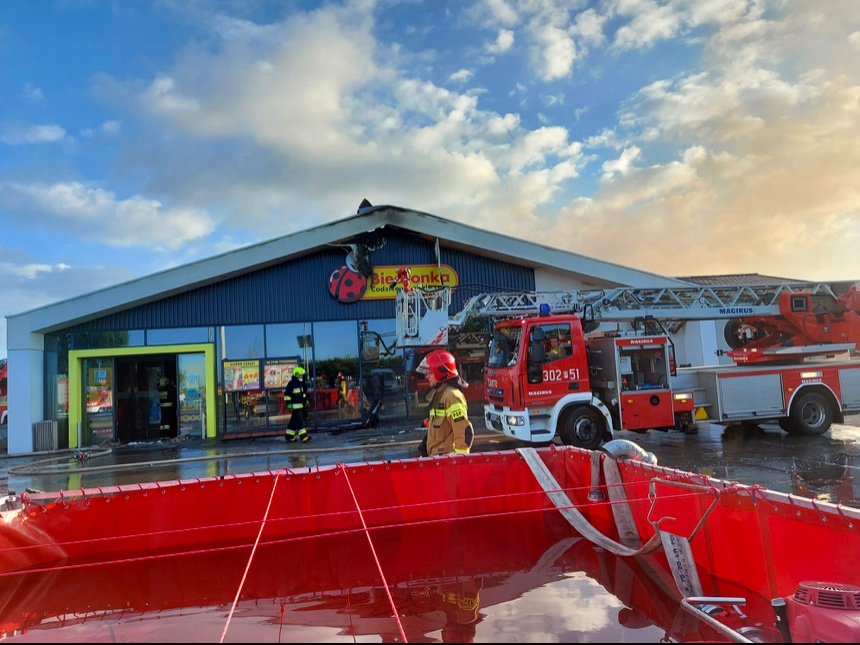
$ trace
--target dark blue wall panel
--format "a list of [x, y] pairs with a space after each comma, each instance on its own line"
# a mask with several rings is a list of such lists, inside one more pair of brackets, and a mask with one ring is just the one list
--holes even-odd
[[[330, 247], [301, 258], [246, 274], [97, 319], [67, 331], [147, 329], [291, 322], [394, 318], [394, 300], [365, 300], [349, 304], [339, 303], [328, 292], [328, 279], [333, 271], [344, 264], [348, 248]], [[452, 312], [458, 311], [469, 297], [484, 291], [534, 291], [534, 275], [532, 269], [482, 257], [480, 248], [470, 252], [446, 249], [443, 244], [440, 254], [441, 263], [450, 265], [459, 275], [459, 285], [454, 294]], [[436, 263], [435, 242], [399, 229], [389, 227], [373, 234], [370, 260], [374, 266], [403, 266]]]

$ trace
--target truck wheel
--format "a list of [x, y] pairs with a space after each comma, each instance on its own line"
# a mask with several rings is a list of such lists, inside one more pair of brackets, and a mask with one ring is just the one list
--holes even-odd
[[564, 414], [559, 423], [559, 434], [564, 444], [587, 449], [594, 450], [600, 446], [604, 438], [604, 427], [602, 419], [596, 411], [588, 407], [580, 406]]
[[790, 435], [796, 435], [800, 433], [790, 417], [783, 417], [778, 419], [778, 424], [781, 429]]
[[832, 413], [829, 403], [825, 397], [815, 392], [801, 395], [793, 405], [790, 414], [790, 419], [798, 434], [805, 435], [821, 435], [831, 427], [832, 419]]

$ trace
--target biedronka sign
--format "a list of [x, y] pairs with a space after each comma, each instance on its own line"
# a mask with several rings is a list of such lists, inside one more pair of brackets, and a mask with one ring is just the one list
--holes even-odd
[[[439, 265], [433, 264], [407, 266], [410, 273], [410, 281], [413, 288], [446, 286], [452, 288], [458, 286], [459, 280], [458, 275], [452, 267], [446, 264]], [[368, 280], [367, 288], [361, 299], [394, 299], [397, 291], [401, 287], [397, 280], [397, 272], [403, 266], [375, 266], [372, 276]]]

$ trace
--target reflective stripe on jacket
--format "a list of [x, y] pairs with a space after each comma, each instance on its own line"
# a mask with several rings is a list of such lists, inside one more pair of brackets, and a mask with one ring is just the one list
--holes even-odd
[[289, 409], [303, 409], [303, 408], [307, 402], [307, 396], [302, 382], [299, 378], [294, 376], [288, 383], [284, 395], [285, 402], [287, 403]]

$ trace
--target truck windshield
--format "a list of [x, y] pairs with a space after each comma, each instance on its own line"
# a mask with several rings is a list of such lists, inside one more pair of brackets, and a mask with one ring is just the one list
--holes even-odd
[[488, 366], [493, 367], [504, 367], [516, 364], [518, 350], [522, 328], [519, 326], [498, 328], [494, 330], [489, 353]]

